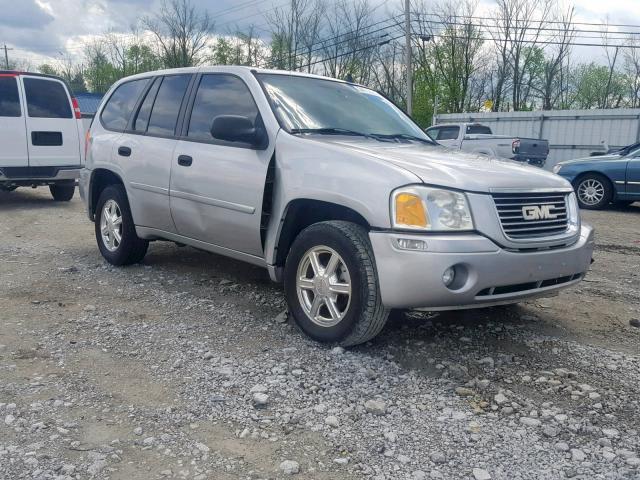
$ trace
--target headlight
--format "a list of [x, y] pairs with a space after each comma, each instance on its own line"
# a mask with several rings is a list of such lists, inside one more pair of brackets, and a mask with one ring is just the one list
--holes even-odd
[[417, 186], [398, 189], [392, 194], [391, 203], [391, 211], [393, 228], [433, 231], [456, 231], [473, 230], [473, 223], [466, 197], [463, 193], [444, 189]]
[[552, 168], [552, 172], [556, 174], [561, 170], [563, 165], [559, 164], [557, 164]]
[[567, 208], [567, 215], [569, 227], [578, 228], [580, 227], [580, 218], [579, 207], [576, 195], [573, 191], [568, 195]]

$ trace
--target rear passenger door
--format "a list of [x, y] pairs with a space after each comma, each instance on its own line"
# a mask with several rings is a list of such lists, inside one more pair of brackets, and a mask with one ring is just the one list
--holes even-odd
[[26, 120], [29, 161], [30, 167], [80, 166], [81, 162], [81, 157], [78, 120], [75, 115], [71, 101], [70, 94], [62, 81], [56, 79], [25, 75], [20, 75], [20, 79], [24, 90], [27, 115]]
[[192, 78], [192, 74], [176, 74], [156, 78], [148, 88], [123, 135], [119, 140], [114, 151], [118, 157], [127, 181], [132, 213], [136, 225], [153, 228], [172, 233], [176, 231], [171, 215], [169, 200], [169, 185], [173, 155], [176, 144], [176, 131], [183, 101]]
[[28, 157], [27, 140], [25, 130], [25, 117], [20, 99], [20, 91], [21, 87], [15, 74], [0, 74], [0, 169], [3, 167], [28, 167]]
[[233, 250], [256, 256], [263, 256], [261, 233], [262, 206], [268, 167], [274, 148], [273, 144], [264, 149], [256, 149], [240, 142], [225, 142], [212, 137], [211, 128], [214, 118], [223, 115], [237, 115], [250, 118], [255, 125], [262, 126], [262, 118], [249, 88], [240, 77], [230, 74], [216, 73], [200, 75], [186, 118], [182, 138], [178, 143], [173, 157], [170, 189], [172, 214], [178, 231], [181, 235]]

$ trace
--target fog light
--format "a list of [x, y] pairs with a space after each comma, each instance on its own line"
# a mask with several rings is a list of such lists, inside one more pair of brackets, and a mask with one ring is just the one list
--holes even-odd
[[426, 241], [417, 239], [399, 238], [396, 240], [398, 248], [405, 250], [423, 251], [427, 251], [427, 245]]
[[442, 276], [442, 280], [445, 286], [449, 287], [453, 282], [455, 278], [455, 269], [452, 267], [448, 267], [444, 272]]

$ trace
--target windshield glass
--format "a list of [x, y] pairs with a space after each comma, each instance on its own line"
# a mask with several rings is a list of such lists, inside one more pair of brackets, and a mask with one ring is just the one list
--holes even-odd
[[380, 135], [407, 139], [411, 137], [432, 143], [425, 133], [391, 102], [372, 90], [356, 85], [334, 81], [293, 75], [273, 74], [259, 74], [278, 117], [283, 126], [291, 133], [312, 133], [337, 134], [351, 132], [351, 134]]

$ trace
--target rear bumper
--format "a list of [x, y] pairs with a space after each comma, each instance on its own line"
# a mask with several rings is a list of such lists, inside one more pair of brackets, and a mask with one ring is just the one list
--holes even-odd
[[[513, 303], [532, 297], [549, 296], [561, 289], [578, 283], [587, 271], [591, 262], [594, 245], [593, 229], [583, 224], [578, 241], [569, 247], [525, 252], [505, 250], [483, 236], [475, 234], [430, 236], [381, 232], [371, 232], [370, 237], [375, 256], [383, 304], [389, 308], [422, 308], [436, 310], [467, 308]], [[421, 239], [427, 242], [427, 251], [411, 251], [398, 249], [397, 238]], [[450, 267], [455, 267], [456, 278], [450, 288], [443, 283], [442, 274]]]
[[29, 185], [44, 185], [58, 182], [69, 181], [75, 181], [79, 178], [81, 166], [72, 166], [48, 167], [0, 167], [0, 182], [7, 185], [16, 185], [20, 186]]
[[545, 165], [547, 157], [533, 157], [524, 155], [516, 154], [513, 158], [513, 160], [529, 164], [535, 166], [542, 167]]

